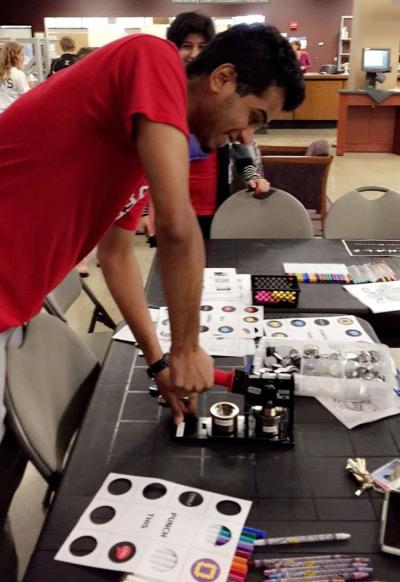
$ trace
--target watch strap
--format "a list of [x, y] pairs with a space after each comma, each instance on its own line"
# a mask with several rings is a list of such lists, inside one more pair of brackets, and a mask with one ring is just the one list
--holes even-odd
[[150, 378], [154, 378], [156, 375], [169, 366], [169, 353], [165, 353], [161, 358], [149, 366], [146, 371], [148, 375]]

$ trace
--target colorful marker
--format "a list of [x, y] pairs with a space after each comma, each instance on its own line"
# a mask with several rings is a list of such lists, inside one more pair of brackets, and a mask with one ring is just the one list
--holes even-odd
[[281, 566], [272, 567], [264, 570], [264, 574], [269, 574], [280, 573], [287, 570], [293, 571], [298, 570], [310, 570], [308, 569], [317, 570], [322, 569], [326, 570], [331, 569], [356, 569], [360, 571], [365, 571], [370, 568], [370, 564], [363, 562], [341, 561], [332, 561], [324, 562], [314, 562], [314, 564], [304, 563], [297, 563], [293, 565], [280, 567]]
[[340, 568], [340, 567], [326, 568], [322, 566], [321, 568], [310, 568], [312, 569], [302, 568], [283, 569], [267, 570], [263, 572], [269, 579], [277, 580], [288, 577], [312, 577], [325, 575], [328, 576], [341, 576], [360, 572], [370, 574], [373, 572], [372, 568], [364, 567], [357, 568], [349, 567]]
[[[323, 575], [305, 579], [304, 577], [293, 577], [283, 578], [278, 581], [281, 582], [343, 582], [353, 580], [363, 580], [369, 577], [369, 573], [355, 573], [350, 575], [327, 577]], [[271, 582], [271, 579], [265, 579], [264, 582]]]
[[274, 567], [273, 565], [279, 564], [283, 566], [287, 564], [287, 565], [291, 566], [293, 564], [300, 562], [305, 562], [314, 561], [316, 562], [324, 560], [338, 560], [353, 559], [353, 561], [362, 562], [370, 562], [370, 558], [352, 557], [348, 554], [340, 554], [328, 555], [320, 554], [322, 555], [308, 556], [302, 556], [290, 558], [284, 558], [262, 559], [255, 560], [250, 563], [257, 567]]
[[264, 570], [264, 574], [269, 570], [287, 568], [287, 569], [304, 568], [324, 568], [345, 567], [343, 566], [358, 568], [369, 567], [369, 562], [360, 562], [349, 559], [347, 560], [328, 560], [310, 561], [298, 562], [291, 564], [282, 564], [278, 563], [269, 565], [268, 569]]
[[254, 543], [255, 546], [275, 545], [284, 545], [306, 543], [312, 543], [332, 541], [342, 541], [347, 540], [351, 538], [351, 534], [347, 533], [333, 533], [331, 534], [325, 534], [309, 535], [297, 536], [274, 538], [257, 539]]

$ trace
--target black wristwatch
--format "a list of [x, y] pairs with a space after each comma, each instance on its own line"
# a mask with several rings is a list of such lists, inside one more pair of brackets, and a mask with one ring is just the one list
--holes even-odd
[[148, 367], [146, 371], [149, 377], [154, 379], [156, 375], [169, 366], [169, 353], [164, 353], [166, 354], [163, 354], [162, 358], [157, 361]]

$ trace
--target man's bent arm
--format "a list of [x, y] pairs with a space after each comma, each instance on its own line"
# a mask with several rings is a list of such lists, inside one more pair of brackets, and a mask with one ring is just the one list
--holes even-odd
[[188, 187], [188, 177], [189, 165], [187, 140], [183, 133], [171, 126], [152, 122], [143, 116], [136, 116], [135, 121], [135, 136], [139, 153], [149, 182], [156, 215], [156, 232], [161, 275], [170, 317], [172, 339], [171, 360], [171, 377], [176, 387], [189, 391], [199, 391], [212, 386], [212, 359], [198, 347], [199, 322], [199, 310], [202, 285], [203, 269], [205, 264], [204, 247], [198, 223], [190, 202]]
[[[161, 358], [162, 353], [149, 312], [140, 271], [135, 254], [133, 245], [134, 233], [114, 225], [110, 229], [98, 245], [98, 258], [108, 287], [124, 318], [133, 332], [138, 343], [141, 348], [148, 363], [152, 364]], [[180, 400], [174, 391], [174, 387], [171, 382], [169, 370], [165, 370], [156, 376], [156, 382], [161, 393], [170, 404], [176, 423], [182, 422], [184, 412], [195, 412], [195, 400], [185, 403]]]
[[141, 274], [134, 250], [134, 232], [113, 225], [98, 245], [97, 256], [108, 287], [124, 318], [133, 332], [149, 364], [153, 363], [162, 357], [162, 353], [149, 312]]

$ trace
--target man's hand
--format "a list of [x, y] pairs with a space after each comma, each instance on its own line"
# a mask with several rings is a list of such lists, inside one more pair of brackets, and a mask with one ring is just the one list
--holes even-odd
[[171, 351], [169, 363], [169, 367], [156, 375], [155, 379], [160, 393], [170, 406], [174, 419], [176, 425], [183, 421], [184, 414], [195, 414], [196, 412], [198, 394], [212, 387], [214, 383], [214, 368], [213, 359], [199, 347], [189, 352], [181, 352], [177, 354]]
[[214, 378], [214, 369], [213, 360], [201, 347], [196, 347], [189, 350], [175, 350], [172, 345], [169, 364], [171, 376], [171, 380], [174, 384], [175, 390], [183, 395], [188, 396], [193, 393], [200, 393], [212, 387]]
[[262, 199], [266, 198], [268, 193], [270, 189], [270, 184], [267, 179], [262, 178], [257, 179], [253, 179], [248, 182], [248, 187], [253, 190], [253, 197], [258, 199]]
[[167, 368], [156, 375], [155, 381], [156, 381], [159, 392], [170, 406], [175, 424], [178, 425], [183, 421], [185, 414], [196, 414], [198, 393], [189, 395], [184, 400], [180, 397], [175, 389], [170, 376], [170, 368]]

